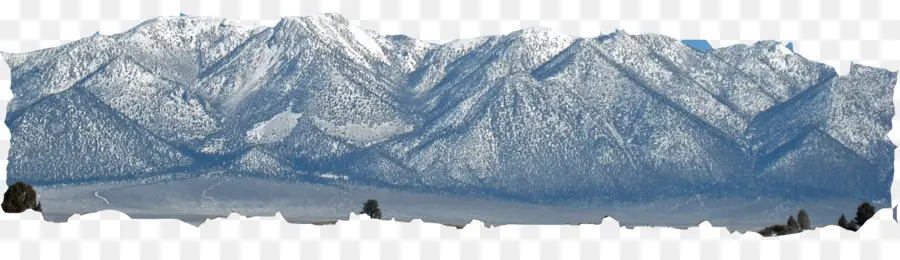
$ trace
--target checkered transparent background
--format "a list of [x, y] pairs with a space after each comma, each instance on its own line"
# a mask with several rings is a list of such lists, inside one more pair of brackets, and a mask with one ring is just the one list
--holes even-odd
[[[771, 39], [793, 42], [796, 53], [832, 65], [841, 73], [848, 71], [850, 61], [897, 70], [900, 66], [900, 1], [894, 0], [813, 0], [791, 1], [765, 0], [735, 1], [703, 0], [559, 0], [555, 1], [475, 0], [259, 0], [218, 2], [202, 0], [0, 0], [0, 52], [24, 52], [61, 45], [98, 32], [108, 35], [122, 32], [147, 19], [159, 16], [193, 15], [223, 17], [243, 23], [272, 26], [283, 16], [304, 16], [327, 12], [338, 12], [355, 24], [385, 34], [405, 34], [419, 39], [440, 43], [459, 38], [504, 34], [526, 27], [547, 27], [576, 36], [591, 37], [621, 29], [631, 33], [659, 33], [682, 39], [708, 39], [713, 47]], [[884, 209], [858, 233], [846, 232], [834, 226], [777, 239], [762, 239], [756, 234], [731, 234], [723, 229], [703, 227], [682, 231], [655, 228], [623, 229], [610, 219], [601, 225], [575, 226], [508, 226], [486, 230], [477, 223], [462, 230], [414, 221], [410, 224], [394, 222], [352, 219], [334, 226], [290, 225], [278, 218], [240, 220], [239, 216], [208, 222], [198, 228], [175, 220], [131, 220], [120, 212], [108, 211], [74, 217], [64, 224], [44, 223], [39, 213], [0, 214], [0, 259], [278, 259], [352, 259], [369, 258], [394, 259], [550, 259], [596, 258], [651, 259], [896, 259], [900, 254], [900, 226], [895, 222], [896, 210]], [[0, 61], [0, 115], [5, 116], [6, 103], [11, 99], [9, 67]], [[5, 124], [0, 131], [0, 158], [7, 158], [10, 134]], [[1, 161], [0, 180], [5, 180], [6, 159]], [[897, 143], [900, 134], [893, 130], [888, 136]], [[900, 185], [894, 185], [893, 194], [900, 194]], [[892, 206], [898, 204], [897, 196], [892, 194]]]

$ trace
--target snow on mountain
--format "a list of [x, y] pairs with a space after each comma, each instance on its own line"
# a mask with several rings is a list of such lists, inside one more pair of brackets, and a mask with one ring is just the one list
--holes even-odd
[[390, 122], [374, 125], [352, 124], [336, 125], [330, 122], [316, 118], [314, 121], [317, 127], [328, 135], [341, 138], [349, 142], [363, 146], [367, 146], [372, 143], [388, 139], [393, 136], [411, 131], [413, 126], [409, 125], [404, 125], [393, 122]]
[[874, 200], [888, 197], [893, 170], [892, 145], [886, 137], [893, 111], [890, 97], [897, 73], [855, 64], [848, 76], [838, 76], [832, 68], [796, 55], [779, 42], [766, 41], [699, 52], [674, 39], [659, 35], [629, 35], [622, 30], [595, 38], [578, 38], [541, 28], [522, 29], [506, 35], [457, 40], [439, 46], [403, 36], [385, 36], [354, 26], [337, 14], [285, 18], [273, 27], [243, 26], [217, 18], [163, 17], [149, 20], [120, 35], [90, 37], [58, 47], [21, 54], [2, 54], [12, 69], [14, 100], [10, 103], [6, 122], [12, 133], [8, 178], [44, 184], [105, 181], [186, 172], [198, 174], [213, 171], [285, 180], [329, 180], [421, 191], [458, 193], [547, 202], [598, 200], [641, 200], [701, 194], [755, 198], [760, 196], [813, 198], [835, 196]]
[[403, 73], [399, 73], [396, 75], [405, 78], [406, 74], [415, 70], [417, 65], [424, 57], [433, 44], [413, 39], [403, 35], [391, 35], [393, 36], [380, 37], [376, 38], [376, 41], [381, 47], [389, 61], [388, 64], [401, 67]]
[[489, 39], [489, 37], [476, 37], [478, 38], [460, 39], [454, 40], [446, 43], [442, 46], [458, 51], [466, 51], [479, 46]]
[[114, 109], [102, 103], [94, 96], [79, 88], [73, 88], [45, 98], [15, 117], [7, 119], [7, 125], [17, 133], [22, 132], [11, 140], [11, 146], [17, 148], [10, 151], [8, 169], [13, 178], [25, 179], [35, 184], [48, 184], [64, 182], [86, 182], [102, 180], [116, 180], [155, 175], [162, 171], [167, 171], [190, 165], [194, 160], [133, 122]]
[[122, 57], [112, 60], [94, 74], [83, 79], [79, 85], [75, 86], [86, 90], [105, 103], [154, 134], [174, 142], [188, 142], [194, 140], [199, 140], [218, 128], [218, 123], [204, 108], [202, 101], [191, 95], [185, 88], [174, 82], [159, 77], [144, 68], [129, 57]]
[[226, 55], [249, 37], [261, 31], [261, 27], [246, 26], [216, 18], [192, 17], [161, 17], [149, 20], [124, 33], [112, 36], [124, 48], [139, 61], [156, 72], [183, 85], [188, 85], [194, 82], [201, 72]]
[[66, 90], [75, 84], [81, 79], [93, 73], [111, 59], [124, 54], [123, 50], [117, 46], [115, 40], [102, 36], [93, 36], [58, 47], [20, 54], [4, 53], [4, 60], [8, 60], [13, 75], [12, 80], [17, 89], [23, 90], [15, 92], [15, 101], [11, 101], [8, 109], [8, 113], [17, 113], [21, 109], [31, 106], [35, 102], [52, 94], [59, 93]]
[[247, 132], [247, 138], [249, 143], [258, 144], [277, 142], [287, 136], [296, 125], [298, 120], [303, 114], [294, 113], [289, 110], [283, 112], [276, 115], [269, 120], [256, 124], [251, 130]]
[[383, 59], [387, 59], [380, 45], [364, 31], [360, 28], [352, 25], [347, 27], [352, 35], [354, 40], [368, 51], [367, 54], [375, 56]]
[[[828, 110], [823, 128], [838, 141], [861, 157], [875, 165], [893, 164], [893, 157], [891, 153], [886, 153], [882, 151], [895, 149], [885, 134], [890, 131], [893, 114], [892, 98], [894, 86], [897, 80], [896, 74], [880, 69], [855, 64], [851, 66], [849, 75], [835, 79], [829, 89], [828, 102], [832, 109]], [[879, 86], [876, 88], [866, 88], [862, 86]], [[883, 170], [880, 178], [886, 179]]]

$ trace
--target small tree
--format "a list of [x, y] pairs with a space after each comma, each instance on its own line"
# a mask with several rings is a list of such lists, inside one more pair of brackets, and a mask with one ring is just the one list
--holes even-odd
[[766, 237], [768, 237], [776, 235], [775, 231], [773, 230], [779, 225], [772, 225], [774, 226], [769, 226], [764, 228], [757, 232], [758, 233], [763, 236]]
[[32, 186], [20, 181], [9, 186], [7, 190], [4, 194], [4, 198], [2, 203], [0, 206], [4, 212], [11, 213], [21, 213], [28, 209], [31, 209], [38, 212], [42, 211], [41, 204], [37, 200], [37, 195]]
[[851, 220], [847, 225], [847, 229], [855, 232], [856, 230], [857, 232], [860, 227], [857, 223], [856, 220]]
[[362, 212], [359, 213], [363, 214], [367, 214], [370, 218], [375, 219], [381, 219], [382, 215], [377, 201], [378, 200], [370, 199], [364, 203]]
[[841, 228], [847, 229], [849, 230], [850, 229], [846, 218], [845, 219], [845, 215], [842, 214], [838, 221], [838, 226], [842, 227]]
[[788, 226], [791, 230], [792, 231], [800, 231], [800, 226], [793, 216], [790, 216], [787, 222], [787, 228]]
[[871, 204], [867, 202], [863, 202], [858, 208], [856, 214], [855, 220], [856, 224], [860, 227], [868, 220], [875, 215], [875, 209]]
[[790, 226], [786, 225], [773, 225], [765, 228], [756, 233], [758, 233], [763, 236], [769, 237], [770, 236], [778, 236], [785, 235], [793, 233]]
[[810, 220], [808, 214], [804, 209], [800, 209], [798, 213], [798, 222], [800, 226], [801, 230], [810, 230], [811, 228]]

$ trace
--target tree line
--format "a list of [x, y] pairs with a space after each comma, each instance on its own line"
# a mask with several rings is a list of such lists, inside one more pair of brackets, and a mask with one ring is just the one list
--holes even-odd
[[[789, 217], [786, 224], [779, 224], [768, 226], [757, 232], [758, 233], [764, 236], [778, 236], [799, 233], [805, 230], [811, 230], [810, 221], [808, 213], [804, 209], [800, 209], [795, 219], [793, 215]], [[860, 227], [873, 217], [876, 211], [874, 207], [868, 202], [863, 202], [858, 206], [855, 218], [848, 222], [844, 214], [841, 215], [837, 222], [838, 226], [847, 230], [854, 231], [858, 231]]]

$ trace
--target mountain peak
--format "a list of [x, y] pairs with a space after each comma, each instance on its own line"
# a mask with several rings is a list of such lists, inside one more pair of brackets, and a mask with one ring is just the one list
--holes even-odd
[[527, 27], [525, 28], [513, 31], [512, 34], [519, 33], [538, 33], [555, 32], [555, 30], [551, 28], [547, 27]]
[[297, 22], [305, 24], [309, 23], [324, 24], [335, 24], [339, 25], [346, 26], [350, 25], [349, 21], [344, 17], [337, 13], [324, 13], [320, 14], [306, 16], [294, 16], [284, 17], [280, 20], [279, 24], [286, 23]]
[[229, 20], [222, 18], [195, 16], [160, 16], [144, 21], [126, 32], [144, 31], [166, 29], [176, 29], [183, 28], [187, 26], [206, 25], [210, 26], [220, 24]]
[[455, 50], [467, 50], [478, 46], [484, 43], [491, 38], [488, 36], [484, 36], [480, 37], [463, 39], [458, 39], [445, 43], [442, 45]]
[[164, 45], [171, 44], [181, 45], [193, 41], [188, 39], [195, 38], [202, 34], [213, 32], [222, 32], [228, 34], [233, 32], [248, 33], [258, 30], [260, 26], [243, 25], [236, 22], [221, 18], [190, 16], [160, 16], [141, 23], [125, 32], [110, 36], [116, 40], [120, 40], [129, 41], [138, 45], [142, 45], [149, 44], [150, 41], [159, 41], [164, 42]]
[[789, 48], [787, 44], [778, 41], [772, 40], [761, 40], [750, 44], [743, 44], [743, 43], [719, 49], [742, 49], [747, 48], [752, 49], [766, 53], [779, 53], [785, 55], [790, 55], [795, 54], [791, 48]]
[[597, 38], [601, 43], [605, 43], [611, 41], [611, 40], [615, 40], [622, 37], [626, 37], [630, 35], [629, 34], [623, 30], [617, 29], [616, 30], [608, 34], [598, 36]]
[[342, 16], [335, 13], [326, 13], [317, 15], [300, 17], [285, 17], [273, 28], [274, 32], [275, 38], [285, 37], [300, 41], [305, 41], [309, 39], [315, 39], [319, 42], [334, 46], [335, 50], [345, 51], [357, 60], [361, 61], [365, 60], [369, 57], [382, 61], [386, 61], [387, 59], [381, 45], [378, 43], [381, 36], [376, 33], [361, 28], [351, 23]]
[[0, 58], [2, 58], [10, 68], [16, 67], [24, 60], [22, 56], [24, 56], [24, 54], [17, 53], [1, 52], [0, 53]]
[[565, 40], [572, 41], [576, 39], [577, 37], [570, 35], [554, 30], [550, 28], [542, 27], [531, 27], [514, 31], [507, 35], [507, 39], [528, 40], [546, 41], [551, 40]]

